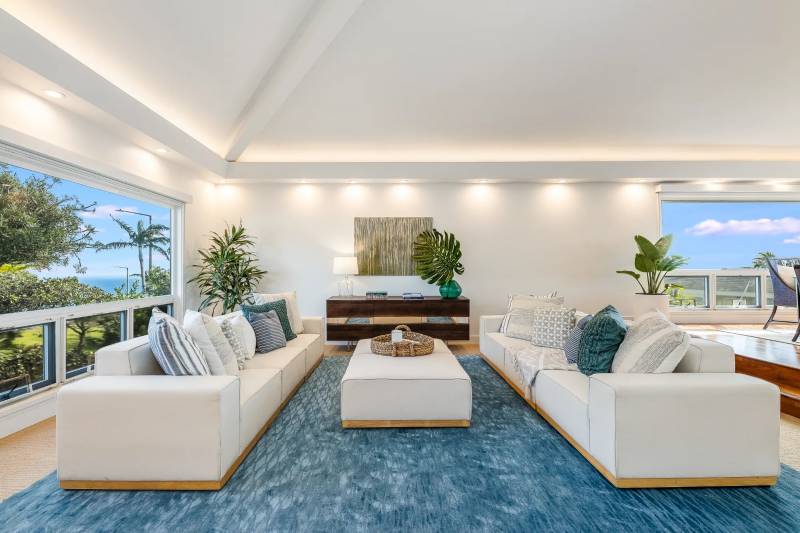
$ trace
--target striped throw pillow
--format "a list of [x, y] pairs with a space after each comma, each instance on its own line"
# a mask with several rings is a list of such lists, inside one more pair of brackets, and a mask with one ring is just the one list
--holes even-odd
[[241, 306], [243, 314], [250, 321], [250, 314], [255, 313], [266, 313], [271, 310], [276, 312], [284, 333], [285, 340], [292, 340], [298, 336], [293, 332], [288, 315], [286, 300], [279, 300], [253, 305], [244, 304]]
[[273, 310], [263, 313], [249, 313], [247, 317], [255, 333], [256, 341], [256, 353], [267, 353], [286, 346], [287, 342], [283, 327], [277, 313]]
[[154, 308], [148, 327], [148, 336], [150, 347], [155, 357], [165, 374], [177, 376], [196, 375], [204, 376], [211, 374], [206, 360], [201, 350], [188, 333], [174, 318], [162, 312], [158, 308]]
[[577, 364], [578, 360], [578, 353], [580, 345], [580, 341], [585, 327], [591, 319], [593, 315], [586, 315], [578, 321], [570, 331], [568, 336], [564, 344], [564, 350], [568, 364]]

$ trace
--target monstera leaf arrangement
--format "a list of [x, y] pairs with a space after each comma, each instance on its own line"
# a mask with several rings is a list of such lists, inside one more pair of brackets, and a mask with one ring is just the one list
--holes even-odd
[[460, 296], [461, 288], [454, 278], [456, 274], [464, 274], [464, 268], [460, 261], [462, 255], [460, 243], [452, 233], [446, 232], [442, 233], [434, 229], [421, 233], [414, 242], [414, 253], [413, 258], [416, 263], [416, 272], [423, 280], [440, 287], [440, 294], [446, 298], [454, 298]]
[[640, 294], [651, 295], [667, 294], [670, 289], [681, 289], [681, 285], [664, 283], [664, 278], [671, 272], [687, 264], [688, 259], [678, 255], [667, 256], [672, 243], [672, 235], [661, 236], [654, 244], [642, 235], [636, 235], [634, 239], [639, 250], [634, 259], [634, 266], [636, 270], [620, 270], [616, 272], [627, 275], [634, 278], [642, 290]]
[[257, 286], [266, 271], [258, 268], [256, 255], [251, 250], [255, 243], [240, 222], [240, 226], [228, 225], [222, 233], [211, 232], [211, 246], [206, 250], [199, 250], [200, 264], [192, 265], [200, 271], [190, 282], [196, 282], [203, 297], [199, 310], [211, 307], [214, 312], [220, 303], [224, 314], [231, 312], [249, 296]]

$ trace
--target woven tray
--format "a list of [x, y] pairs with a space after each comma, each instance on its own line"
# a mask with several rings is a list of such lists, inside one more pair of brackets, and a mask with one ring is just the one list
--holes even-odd
[[411, 332], [410, 328], [405, 325], [399, 325], [394, 329], [403, 331], [403, 341], [396, 343], [391, 342], [391, 334], [387, 334], [374, 337], [371, 341], [371, 351], [376, 354], [387, 356], [400, 357], [409, 357], [427, 355], [433, 353], [434, 347], [434, 338], [418, 333]]

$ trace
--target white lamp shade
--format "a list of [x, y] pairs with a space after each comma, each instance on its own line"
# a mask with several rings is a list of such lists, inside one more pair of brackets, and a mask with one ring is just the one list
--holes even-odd
[[333, 274], [342, 275], [357, 275], [358, 273], [357, 257], [335, 257], [333, 265]]

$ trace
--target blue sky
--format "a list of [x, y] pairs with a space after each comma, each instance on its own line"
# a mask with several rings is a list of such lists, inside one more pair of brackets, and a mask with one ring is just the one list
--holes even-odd
[[[96, 201], [95, 212], [80, 213], [84, 221], [98, 229], [94, 237], [97, 241], [104, 242], [127, 240], [127, 234], [111, 219], [112, 215], [135, 227], [138, 220], [143, 220], [147, 224], [147, 217], [117, 212], [120, 208], [152, 214], [153, 222], [170, 226], [170, 209], [124, 196], [104, 191], [65, 180], [62, 180], [51, 189], [58, 196], [75, 196], [86, 206]], [[83, 265], [87, 267], [87, 272], [77, 277], [114, 277], [124, 282], [124, 270], [116, 266], [127, 266], [132, 274], [139, 272], [137, 249], [119, 250], [98, 252], [94, 250], [86, 250], [80, 255]], [[56, 266], [47, 271], [37, 272], [41, 276], [51, 277], [72, 276], [76, 274], [71, 262], [69, 267]], [[33, 175], [41, 177], [39, 173], [9, 165], [9, 170], [17, 175], [18, 179], [24, 180]], [[159, 254], [154, 254], [154, 265], [169, 268], [169, 262]]]
[[771, 251], [779, 257], [800, 257], [800, 202], [680, 202], [664, 201], [662, 205], [662, 234], [673, 233], [673, 245], [670, 253], [686, 256], [691, 260], [686, 268], [734, 268], [750, 266], [754, 257], [761, 251]]

